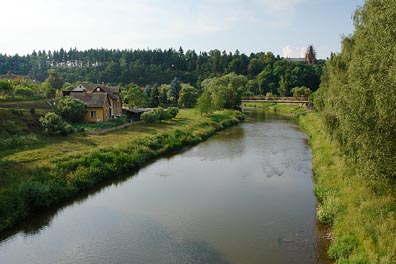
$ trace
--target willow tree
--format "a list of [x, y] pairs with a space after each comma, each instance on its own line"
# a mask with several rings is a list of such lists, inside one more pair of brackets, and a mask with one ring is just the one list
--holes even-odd
[[355, 31], [352, 36], [343, 40], [341, 53], [335, 56], [328, 62], [316, 102], [317, 106], [323, 113], [329, 128], [340, 142], [345, 152], [356, 160], [361, 166], [362, 172], [369, 177], [382, 177], [396, 179], [396, 44], [396, 1], [368, 0], [356, 13], [354, 19]]

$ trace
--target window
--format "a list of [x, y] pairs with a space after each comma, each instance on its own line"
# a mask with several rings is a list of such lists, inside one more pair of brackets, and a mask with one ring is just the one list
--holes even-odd
[[96, 111], [90, 111], [90, 118], [96, 118]]

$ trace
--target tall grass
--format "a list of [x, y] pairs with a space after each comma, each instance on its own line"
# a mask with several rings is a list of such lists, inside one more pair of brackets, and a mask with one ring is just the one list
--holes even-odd
[[365, 178], [356, 163], [340, 152], [340, 147], [336, 141], [332, 141], [330, 135], [326, 134], [326, 129], [318, 114], [312, 113], [300, 118], [301, 127], [310, 135], [310, 143], [313, 153], [313, 166], [315, 185], [315, 193], [318, 198], [319, 206], [317, 211], [319, 220], [325, 224], [331, 226], [334, 238], [328, 252], [329, 256], [337, 263], [373, 264], [377, 263], [386, 264], [396, 263], [396, 194], [395, 183], [384, 179], [378, 180]]

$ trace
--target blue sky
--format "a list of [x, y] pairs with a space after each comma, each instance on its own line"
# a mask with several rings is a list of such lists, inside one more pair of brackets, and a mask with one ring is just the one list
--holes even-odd
[[2, 3], [2, 14], [0, 18], [0, 54], [24, 54], [43, 49], [48, 50], [75, 47], [79, 50], [93, 48], [134, 49], [178, 48], [182, 46], [184, 50], [208, 51], [214, 49], [233, 51], [237, 50], [247, 54], [253, 52], [270, 51], [277, 55], [292, 57], [300, 57], [310, 43], [315, 46], [319, 58], [326, 58], [332, 52], [339, 52], [341, 36], [351, 34], [353, 30], [352, 16], [357, 7], [363, 5], [364, 0], [161, 0], [15, 0]]

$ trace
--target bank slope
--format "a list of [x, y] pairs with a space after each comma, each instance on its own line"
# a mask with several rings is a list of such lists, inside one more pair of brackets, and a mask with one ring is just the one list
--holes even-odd
[[319, 115], [315, 113], [311, 113], [300, 118], [300, 125], [309, 135], [309, 139], [313, 154], [313, 168], [315, 183], [315, 193], [320, 203], [317, 212], [319, 221], [331, 226], [334, 238], [328, 251], [329, 257], [339, 263], [365, 263], [369, 264], [380, 263], [396, 263], [396, 241], [394, 237], [396, 230], [396, 195], [395, 184], [387, 180], [366, 179], [362, 174], [356, 163], [341, 153], [339, 145], [328, 135]]

